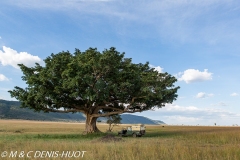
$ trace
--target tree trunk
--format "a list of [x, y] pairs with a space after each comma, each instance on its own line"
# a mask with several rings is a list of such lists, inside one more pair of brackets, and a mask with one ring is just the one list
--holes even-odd
[[97, 117], [92, 117], [91, 115], [87, 114], [86, 115], [86, 120], [85, 129], [84, 133], [87, 134], [89, 133], [100, 132], [100, 131], [97, 127], [96, 123]]

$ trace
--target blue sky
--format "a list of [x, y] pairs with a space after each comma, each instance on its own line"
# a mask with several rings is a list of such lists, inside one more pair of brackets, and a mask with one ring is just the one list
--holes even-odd
[[111, 0], [31, 0], [9, 0], [0, 2], [0, 99], [13, 100], [7, 91], [17, 86], [25, 87], [24, 83], [21, 79], [22, 74], [17, 64], [22, 63], [31, 67], [36, 61], [43, 64], [42, 60], [52, 53], [57, 53], [64, 50], [68, 50], [72, 52], [77, 48], [83, 51], [91, 47], [97, 47], [99, 51], [114, 46], [121, 52], [126, 52], [125, 56], [133, 59], [133, 63], [144, 63], [148, 61], [161, 72], [167, 72], [179, 78], [176, 84], [180, 86], [178, 100], [171, 104], [167, 104], [164, 108], [153, 111], [149, 111], [138, 114], [152, 119], [161, 120], [169, 124], [202, 125], [227, 125], [240, 124], [240, 57], [240, 3], [236, 0], [148, 0], [137, 1]]

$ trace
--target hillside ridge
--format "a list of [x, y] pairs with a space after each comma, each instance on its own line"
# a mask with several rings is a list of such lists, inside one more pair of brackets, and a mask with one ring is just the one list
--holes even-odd
[[[12, 101], [0, 100], [0, 119], [17, 119], [30, 120], [51, 121], [70, 121], [85, 122], [85, 116], [81, 113], [73, 113], [75, 114], [69, 113], [52, 113], [36, 112], [33, 110], [26, 108], [21, 108], [20, 106], [20, 102], [16, 101]], [[153, 120], [151, 119], [146, 117], [128, 114], [122, 114], [121, 116], [122, 120], [121, 123], [124, 124], [140, 124], [138, 123], [145, 124], [157, 125], [160, 124], [166, 124], [162, 121], [157, 120]], [[103, 122], [101, 123], [106, 123], [106, 118], [100, 116], [97, 120]]]

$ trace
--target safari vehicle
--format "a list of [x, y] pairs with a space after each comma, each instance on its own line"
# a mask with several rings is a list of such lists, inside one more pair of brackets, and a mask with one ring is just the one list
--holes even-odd
[[145, 134], [145, 129], [146, 127], [144, 125], [140, 124], [141, 125], [136, 125], [128, 126], [122, 129], [122, 130], [118, 132], [118, 135], [123, 137], [126, 136], [140, 137]]

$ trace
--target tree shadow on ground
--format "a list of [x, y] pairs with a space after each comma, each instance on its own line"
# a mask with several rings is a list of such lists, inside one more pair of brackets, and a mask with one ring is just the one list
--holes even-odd
[[31, 137], [27, 136], [26, 137], [26, 138], [41, 139], [82, 139], [89, 140], [102, 137], [106, 135], [106, 133], [95, 133], [84, 135], [80, 133], [78, 134], [38, 134]]

